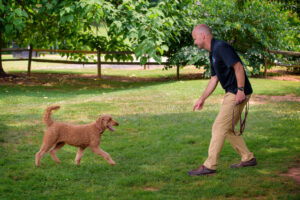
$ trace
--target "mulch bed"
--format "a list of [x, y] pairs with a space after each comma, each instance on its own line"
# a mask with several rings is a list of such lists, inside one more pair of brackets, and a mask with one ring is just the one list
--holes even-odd
[[[0, 78], [0, 85], [40, 85], [56, 83], [59, 81], [66, 81], [73, 79], [79, 79], [77, 80], [84, 79], [92, 79], [97, 81], [98, 77], [94, 75], [84, 74], [77, 74], [55, 73], [32, 73], [30, 77], [29, 77], [24, 73], [14, 73], [14, 77], [8, 77]], [[177, 76], [165, 77], [152, 78], [140, 77], [116, 76], [114, 76], [102, 75], [101, 79], [104, 80], [109, 80], [123, 82], [161, 82], [171, 80], [177, 80]], [[181, 74], [180, 76], [180, 80], [185, 80], [202, 79], [204, 78], [202, 73], [196, 73], [192, 74]]]

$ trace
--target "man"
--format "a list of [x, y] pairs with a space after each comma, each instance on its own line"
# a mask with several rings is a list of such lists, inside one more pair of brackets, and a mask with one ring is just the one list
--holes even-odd
[[233, 110], [235, 105], [240, 108], [235, 108], [234, 121], [235, 125], [239, 119], [239, 115], [238, 110], [242, 111], [247, 102], [250, 98], [252, 91], [251, 85], [245, 73], [241, 60], [231, 45], [222, 41], [214, 39], [210, 28], [204, 24], [200, 24], [194, 28], [192, 35], [194, 42], [199, 48], [208, 50], [210, 54], [211, 72], [211, 78], [207, 87], [200, 98], [194, 105], [193, 110], [202, 110], [205, 101], [208, 97], [215, 89], [219, 81], [226, 93], [224, 97], [221, 109], [212, 127], [212, 134], [208, 154], [208, 158], [200, 168], [189, 171], [188, 174], [192, 176], [211, 174], [216, 173], [218, 162], [218, 158], [226, 138], [227, 138], [233, 147], [241, 157], [241, 163], [231, 165], [231, 168], [235, 168], [253, 166], [257, 165], [256, 159], [248, 149], [242, 137], [234, 135], [232, 128], [232, 124]]

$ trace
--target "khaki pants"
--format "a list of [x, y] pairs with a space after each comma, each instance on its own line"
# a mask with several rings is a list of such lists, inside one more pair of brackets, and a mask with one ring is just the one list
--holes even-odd
[[[230, 143], [240, 156], [242, 161], [247, 161], [253, 158], [253, 154], [249, 151], [242, 137], [243, 136], [235, 136], [232, 130], [232, 115], [234, 107], [236, 95], [229, 92], [227, 92], [224, 97], [221, 109], [213, 125], [212, 130], [212, 135], [209, 148], [207, 160], [204, 162], [204, 166], [210, 169], [216, 170], [218, 163], [218, 159], [226, 138], [227, 138]], [[239, 108], [242, 111], [246, 104], [249, 100], [251, 95], [247, 95], [248, 99], [243, 102], [243, 103], [238, 105], [240, 108], [236, 107], [234, 117], [235, 115], [234, 123], [236, 124], [239, 120]]]

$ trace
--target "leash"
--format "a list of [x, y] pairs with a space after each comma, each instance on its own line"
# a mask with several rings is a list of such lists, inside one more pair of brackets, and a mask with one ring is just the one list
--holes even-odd
[[[245, 109], [244, 119], [242, 121], [242, 112], [240, 112], [240, 107], [238, 105], [240, 104], [235, 104], [233, 110], [232, 124], [232, 128], [234, 135], [239, 136], [241, 136], [244, 131], [246, 123], [246, 119], [248, 114], [249, 108], [249, 100], [246, 104]], [[239, 114], [240, 128], [239, 132], [238, 133], [235, 129], [234, 119], [234, 115], [236, 107], [238, 107]], [[246, 99], [244, 101], [248, 99], [246, 96]]]

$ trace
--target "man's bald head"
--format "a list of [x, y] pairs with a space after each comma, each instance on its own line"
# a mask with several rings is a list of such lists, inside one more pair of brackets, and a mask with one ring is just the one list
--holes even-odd
[[209, 51], [210, 51], [211, 43], [211, 41], [213, 37], [210, 27], [205, 24], [200, 24], [195, 27], [192, 32], [192, 36], [194, 40], [194, 44], [198, 46], [201, 49], [205, 49]]
[[196, 25], [198, 26], [194, 27], [193, 31], [194, 32], [192, 33], [197, 35], [201, 33], [201, 32], [205, 34], [207, 36], [208, 36], [212, 35], [211, 28], [205, 24], [199, 24], [201, 25]]

